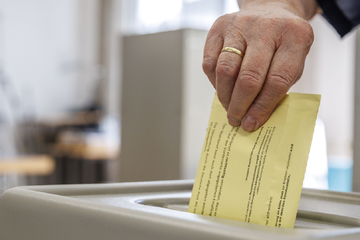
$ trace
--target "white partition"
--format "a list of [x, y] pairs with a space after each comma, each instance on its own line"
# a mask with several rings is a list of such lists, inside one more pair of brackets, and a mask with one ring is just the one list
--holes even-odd
[[207, 33], [201, 30], [185, 29], [144, 35], [128, 36], [123, 38], [123, 74], [121, 119], [122, 123], [122, 142], [119, 169], [119, 181], [158, 180], [188, 178], [194, 179], [207, 127], [214, 90], [203, 71], [201, 66], [202, 62], [203, 48]]

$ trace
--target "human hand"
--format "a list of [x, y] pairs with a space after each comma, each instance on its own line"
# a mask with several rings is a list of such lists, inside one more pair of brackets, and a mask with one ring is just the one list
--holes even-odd
[[[239, 12], [222, 16], [217, 20], [209, 31], [204, 50], [203, 69], [216, 90], [219, 100], [227, 111], [228, 121], [233, 126], [241, 125], [245, 131], [254, 131], [263, 125], [290, 88], [302, 75], [305, 59], [310, 49], [314, 38], [311, 26], [305, 19], [309, 19], [316, 13], [318, 8], [315, 0], [307, 0], [306, 4], [300, 4], [301, 0], [277, 1], [273, 0], [263, 1], [252, 0], [244, 2]], [[225, 47], [232, 47], [238, 49], [244, 54], [243, 58], [233, 52], [221, 51]]]

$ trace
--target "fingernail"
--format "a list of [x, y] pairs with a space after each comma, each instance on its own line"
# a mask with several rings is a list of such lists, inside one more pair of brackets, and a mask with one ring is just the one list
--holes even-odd
[[232, 117], [228, 117], [228, 121], [230, 125], [236, 127], [240, 125], [241, 123], [241, 121]]
[[253, 118], [249, 116], [245, 116], [245, 117], [241, 123], [243, 129], [248, 132], [254, 131], [256, 126], [256, 122]]

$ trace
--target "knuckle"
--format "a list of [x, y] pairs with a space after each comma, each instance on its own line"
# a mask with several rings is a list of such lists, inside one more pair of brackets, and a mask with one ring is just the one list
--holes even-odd
[[272, 91], [277, 94], [280, 94], [288, 91], [292, 85], [293, 81], [293, 78], [288, 74], [285, 73], [281, 74], [273, 73], [268, 75], [270, 85], [269, 86]]
[[290, 21], [288, 23], [290, 28], [294, 29], [296, 38], [299, 42], [307, 47], [310, 47], [312, 44], [314, 40], [314, 33], [312, 28], [310, 24], [305, 20], [301, 18], [297, 18]]
[[250, 92], [257, 91], [260, 89], [261, 89], [263, 83], [263, 79], [260, 73], [255, 71], [248, 70], [244, 70], [241, 72], [240, 83], [240, 87], [244, 90], [242, 91]]
[[203, 71], [206, 73], [204, 74], [209, 74], [214, 72], [216, 67], [216, 61], [208, 57], [204, 57], [202, 65]]
[[313, 44], [314, 38], [314, 34], [313, 30], [311, 26], [307, 21], [306, 23], [300, 26], [298, 26], [299, 32], [301, 32], [300, 37], [302, 37], [302, 39], [308, 46]]
[[223, 15], [222, 15], [215, 20], [215, 24], [220, 24], [227, 21], [227, 20], [229, 16], [229, 14], [225, 14]]
[[216, 72], [217, 76], [226, 77], [224, 78], [229, 78], [233, 77], [238, 73], [238, 69], [235, 63], [234, 63], [230, 61], [224, 62], [222, 61], [217, 63]]
[[222, 31], [227, 28], [226, 27], [229, 23], [230, 21], [231, 23], [232, 15], [230, 14], [226, 14], [217, 18], [214, 23], [212, 27], [210, 28], [209, 33], [210, 34], [214, 34], [219, 32], [223, 32]]

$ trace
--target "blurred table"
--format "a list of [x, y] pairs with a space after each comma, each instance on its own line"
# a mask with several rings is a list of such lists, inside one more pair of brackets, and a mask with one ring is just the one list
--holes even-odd
[[49, 156], [45, 155], [34, 155], [32, 156], [24, 156], [4, 157], [0, 158], [0, 175], [16, 173], [16, 174], [29, 175], [49, 175], [54, 171], [55, 167], [55, 162], [53, 158]]
[[70, 143], [58, 142], [54, 146], [52, 155], [56, 158], [56, 168], [55, 175], [53, 180], [55, 184], [67, 184], [90, 183], [97, 183], [110, 182], [114, 181], [117, 167], [113, 166], [117, 163], [116, 159], [118, 155], [119, 149], [118, 147], [105, 144], [98, 144], [94, 145], [84, 142]]
[[114, 160], [118, 158], [120, 136], [119, 129], [119, 122], [116, 117], [108, 116], [103, 116], [99, 110], [93, 110], [91, 111], [79, 111], [57, 116], [39, 121], [29, 122], [25, 123], [22, 139], [24, 140], [22, 144], [23, 148], [21, 152], [47, 154], [51, 156], [55, 159], [55, 171], [49, 176], [40, 176], [28, 178], [28, 185], [63, 184], [93, 183], [110, 182], [116, 179], [117, 169], [114, 165], [118, 162]]
[[28, 155], [24, 156], [18, 156], [4, 157], [0, 157], [0, 194], [11, 187], [15, 187], [21, 185], [28, 185], [29, 183], [28, 179], [40, 177], [48, 177], [54, 172], [55, 168], [55, 160], [51, 156], [45, 155]]

